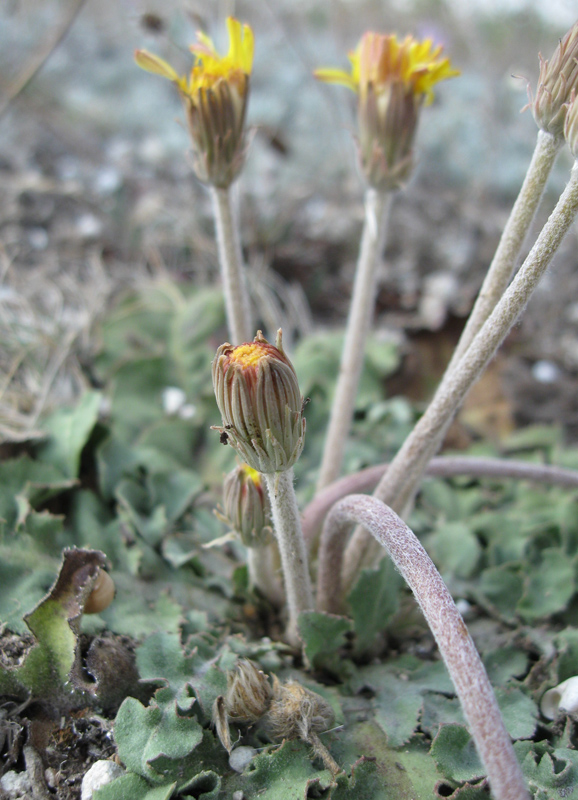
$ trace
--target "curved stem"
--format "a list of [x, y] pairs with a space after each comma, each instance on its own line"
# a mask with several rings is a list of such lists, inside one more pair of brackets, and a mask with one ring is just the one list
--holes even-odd
[[291, 643], [298, 643], [297, 619], [300, 612], [312, 610], [314, 606], [306, 549], [301, 528], [300, 516], [293, 484], [293, 469], [284, 472], [264, 474], [269, 494], [275, 533], [280, 553], [289, 613], [289, 623], [286, 635]]
[[232, 210], [231, 199], [231, 189], [212, 187], [210, 189], [212, 198], [219, 258], [229, 333], [232, 344], [237, 345], [252, 340], [253, 335], [249, 301], [245, 277], [243, 273], [242, 256], [239, 234]]
[[378, 499], [364, 495], [350, 495], [333, 507], [325, 523], [321, 539], [318, 593], [318, 609], [331, 612], [334, 600], [340, 597], [339, 565], [334, 560], [342, 549], [342, 540], [352, 523], [362, 524], [387, 551], [395, 565], [412, 590], [434, 636], [454, 685], [479, 753], [487, 772], [492, 792], [496, 800], [528, 800], [529, 795], [507, 731], [484, 667], [471, 637], [440, 574], [415, 535], [393, 511]]
[[[439, 445], [440, 432], [448, 426], [470, 388], [485, 368], [519, 317], [578, 212], [578, 167], [575, 162], [568, 184], [520, 270], [456, 366], [447, 374], [434, 398], [394, 459], [387, 473], [375, 490], [376, 496], [400, 511], [418, 486], [427, 462]], [[358, 528], [347, 548], [344, 566], [347, 587], [351, 586], [364, 562], [371, 537]]]
[[340, 474], [346, 440], [351, 427], [358, 386], [363, 364], [366, 340], [370, 329], [374, 308], [377, 283], [377, 268], [383, 248], [392, 195], [369, 188], [366, 193], [365, 208], [365, 219], [348, 320], [338, 379], [332, 404], [331, 412], [317, 487], [318, 491], [333, 481]]
[[[578, 471], [553, 466], [531, 463], [523, 461], [463, 456], [439, 456], [431, 459], [426, 467], [425, 474], [431, 477], [444, 477], [467, 476], [479, 478], [484, 477], [499, 479], [509, 478], [573, 488], [578, 488]], [[302, 527], [305, 540], [310, 551], [313, 549], [324, 519], [332, 506], [348, 494], [371, 492], [389, 469], [389, 464], [381, 464], [364, 469], [359, 472], [336, 481], [317, 494], [302, 512]]]

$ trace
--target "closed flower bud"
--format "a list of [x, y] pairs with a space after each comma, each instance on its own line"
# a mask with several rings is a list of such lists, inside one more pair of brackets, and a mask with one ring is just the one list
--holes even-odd
[[303, 402], [294, 368], [283, 350], [281, 331], [278, 332], [276, 345], [269, 344], [259, 331], [253, 342], [235, 346], [224, 344], [218, 350], [212, 365], [213, 384], [217, 402], [222, 418], [222, 427], [217, 427], [224, 443], [229, 442], [248, 465], [259, 472], [270, 473], [286, 471], [292, 467], [302, 452], [306, 424], [302, 412]]
[[578, 21], [560, 41], [550, 61], [543, 59], [540, 54], [540, 71], [535, 99], [531, 95], [529, 104], [537, 124], [542, 130], [558, 137], [563, 134], [566, 115], [567, 105], [571, 100], [573, 91], [578, 90]]
[[230, 671], [227, 676], [227, 692], [225, 696], [225, 707], [230, 720], [246, 723], [253, 723], [259, 720], [268, 710], [272, 697], [272, 690], [265, 673], [257, 668], [254, 663], [247, 659], [241, 659], [237, 664], [234, 670]]
[[240, 537], [246, 547], [256, 547], [268, 544], [271, 540], [271, 533], [270, 506], [267, 492], [262, 482], [260, 473], [246, 464], [241, 464], [231, 471], [225, 478], [223, 486], [223, 499], [224, 513], [222, 517]]

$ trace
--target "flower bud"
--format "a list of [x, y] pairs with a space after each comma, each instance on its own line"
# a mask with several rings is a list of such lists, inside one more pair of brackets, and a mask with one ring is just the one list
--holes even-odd
[[246, 547], [256, 547], [268, 544], [271, 540], [271, 534], [270, 505], [267, 491], [262, 482], [260, 473], [246, 464], [240, 464], [225, 477], [223, 488], [223, 499], [224, 513], [222, 517], [239, 536]]
[[543, 59], [540, 54], [540, 71], [535, 99], [530, 95], [530, 106], [537, 125], [544, 131], [558, 137], [562, 135], [566, 116], [567, 104], [572, 100], [572, 92], [578, 88], [578, 21], [560, 41], [550, 61]]
[[259, 331], [253, 342], [235, 346], [224, 344], [218, 350], [212, 365], [213, 385], [223, 425], [215, 428], [220, 431], [223, 443], [230, 442], [242, 459], [252, 468], [263, 473], [284, 472], [292, 467], [302, 452], [306, 424], [302, 412], [303, 402], [294, 368], [282, 349], [282, 333], [278, 332], [276, 345], [269, 344]]

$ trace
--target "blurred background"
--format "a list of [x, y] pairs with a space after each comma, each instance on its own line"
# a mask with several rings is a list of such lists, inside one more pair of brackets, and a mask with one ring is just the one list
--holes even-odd
[[[438, 0], [255, 0], [251, 2], [170, 0], [2, 0], [0, 14], [0, 438], [9, 443], [33, 437], [43, 411], [74, 399], [90, 381], [90, 360], [98, 344], [98, 320], [128, 286], [169, 275], [174, 282], [203, 286], [216, 280], [216, 254], [208, 193], [193, 177], [188, 158], [188, 140], [179, 98], [169, 82], [138, 69], [133, 60], [134, 48], [145, 48], [169, 60], [180, 73], [190, 68], [189, 46], [199, 28], [212, 35], [219, 50], [227, 50], [224, 19], [229, 13], [254, 27], [256, 46], [249, 112], [252, 135], [248, 164], [236, 186], [244, 249], [256, 300], [270, 329], [281, 323], [293, 340], [314, 330], [340, 327], [345, 322], [362, 222], [363, 185], [357, 170], [354, 143], [355, 97], [348, 89], [320, 84], [311, 75], [316, 66], [348, 66], [346, 55], [366, 29], [407, 34], [440, 42], [462, 76], [437, 86], [434, 104], [424, 109], [416, 148], [418, 167], [408, 187], [398, 194], [381, 271], [376, 323], [379, 334], [399, 342], [405, 359], [386, 389], [424, 402], [441, 374], [489, 263], [532, 154], [537, 130], [530, 111], [520, 113], [538, 76], [540, 51], [546, 59], [575, 19], [575, 4], [568, 0], [523, 2]], [[556, 422], [571, 441], [578, 437], [578, 276], [574, 227], [533, 300], [527, 314], [469, 400], [453, 444], [460, 447], [479, 434], [498, 440], [522, 424]], [[534, 229], [539, 230], [565, 184], [572, 160], [566, 151], [557, 162]]]

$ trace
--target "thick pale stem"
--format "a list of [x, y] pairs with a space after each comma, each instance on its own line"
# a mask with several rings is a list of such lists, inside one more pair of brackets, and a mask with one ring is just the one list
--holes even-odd
[[524, 241], [537, 209], [554, 162], [564, 142], [563, 138], [558, 138], [539, 130], [535, 150], [524, 181], [502, 234], [495, 254], [478, 296], [448, 367], [447, 372], [453, 368], [467, 349], [508, 286]]
[[346, 439], [350, 431], [359, 381], [364, 359], [365, 346], [373, 315], [377, 283], [377, 269], [384, 242], [392, 195], [369, 188], [366, 193], [365, 208], [365, 219], [350, 308], [339, 374], [335, 391], [317, 488], [318, 491], [336, 479], [341, 470]]
[[[516, 276], [458, 363], [444, 379], [434, 398], [396, 456], [374, 494], [397, 511], [401, 511], [420, 481], [427, 463], [439, 444], [440, 433], [447, 428], [467, 393], [494, 355], [497, 349], [518, 319], [578, 212], [578, 168], [575, 163], [568, 184], [533, 247]], [[345, 555], [344, 572], [346, 586], [351, 587], [366, 558], [370, 536], [359, 528], [350, 541]]]
[[[541, 484], [548, 484], [571, 488], [578, 488], [578, 471], [547, 465], [531, 463], [523, 461], [463, 456], [441, 456], [430, 460], [424, 473], [431, 477], [446, 477], [465, 476], [479, 478], [491, 478], [496, 480], [511, 479], [525, 480]], [[348, 494], [372, 492], [388, 470], [389, 464], [381, 464], [363, 470], [334, 482], [318, 493], [302, 512], [302, 525], [303, 533], [309, 552], [314, 548], [324, 519], [333, 505]]]
[[394, 512], [379, 500], [365, 495], [350, 495], [333, 507], [326, 521], [321, 539], [318, 593], [318, 609], [330, 612], [340, 595], [339, 577], [340, 557], [344, 539], [351, 524], [356, 523], [363, 525], [387, 551], [395, 565], [410, 587], [430, 627], [454, 685], [479, 753], [487, 772], [493, 795], [496, 800], [528, 800], [529, 794], [486, 672], [472, 639], [439, 572], [414, 534]]
[[270, 544], [253, 547], [248, 548], [247, 560], [250, 586], [256, 589], [274, 606], [278, 608], [282, 607], [284, 602], [284, 595], [282, 587], [275, 570], [275, 555], [273, 551], [274, 545]]
[[249, 301], [246, 282], [243, 272], [242, 254], [238, 229], [232, 210], [230, 189], [211, 187], [218, 250], [228, 326], [231, 343], [235, 345], [251, 341], [253, 337], [253, 333]]
[[307, 554], [302, 532], [299, 512], [293, 484], [293, 469], [284, 472], [269, 474], [264, 474], [269, 494], [275, 533], [280, 553], [289, 613], [288, 638], [292, 643], [298, 643], [297, 619], [300, 612], [313, 609], [313, 597], [309, 572]]

